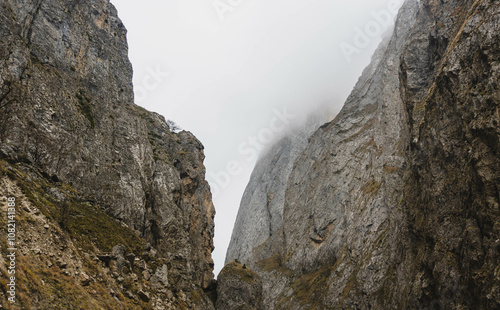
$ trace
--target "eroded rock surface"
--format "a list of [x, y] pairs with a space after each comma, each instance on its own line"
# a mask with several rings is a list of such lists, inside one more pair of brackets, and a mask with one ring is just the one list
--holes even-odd
[[132, 82], [132, 68], [127, 56], [126, 30], [109, 0], [83, 1], [27, 1], [2, 1], [0, 8], [0, 154], [11, 162], [26, 162], [43, 172], [48, 180], [69, 185], [115, 218], [123, 222], [158, 251], [158, 255], [169, 261], [168, 275], [169, 283], [178, 290], [190, 291], [193, 285], [201, 289], [209, 287], [213, 278], [213, 263], [212, 258], [214, 226], [214, 209], [208, 184], [205, 180], [203, 145], [189, 132], [172, 133], [163, 117], [134, 105]]
[[[250, 260], [242, 262], [255, 266], [263, 281], [264, 306], [269, 309], [418, 309], [438, 306], [445, 309], [495, 309], [499, 307], [500, 270], [498, 266], [500, 237], [499, 197], [500, 175], [499, 136], [499, 43], [500, 4], [496, 1], [423, 1], [405, 1], [398, 16], [392, 37], [384, 40], [337, 117], [317, 130], [293, 164], [286, 181], [283, 208], [280, 227], [273, 230], [272, 236], [250, 249], [229, 250], [228, 255]], [[268, 179], [281, 178], [280, 169], [271, 165], [275, 174], [262, 173]], [[237, 224], [252, 225], [258, 221], [241, 219]], [[244, 199], [241, 208], [251, 208]], [[250, 185], [247, 192], [259, 189]], [[238, 227], [235, 231], [252, 230]], [[256, 169], [255, 179], [261, 177]]]
[[221, 271], [218, 276], [217, 296], [218, 295], [216, 307], [219, 310], [231, 310], [235, 309], [244, 310], [261, 310], [265, 309], [262, 304], [262, 282], [259, 275], [250, 269], [245, 265], [237, 261], [231, 261]]

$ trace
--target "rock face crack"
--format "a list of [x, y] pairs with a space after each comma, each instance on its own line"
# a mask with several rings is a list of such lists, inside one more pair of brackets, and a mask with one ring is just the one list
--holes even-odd
[[271, 204], [274, 198], [274, 196], [272, 192], [269, 192], [267, 196], [267, 203], [266, 205], [267, 215], [269, 219], [269, 237], [271, 237], [273, 232], [272, 221]]
[[34, 6], [34, 10], [33, 12], [26, 15], [24, 22], [24, 28], [22, 34], [22, 36], [28, 40], [30, 46], [31, 44], [31, 40], [33, 29], [33, 25], [40, 12], [40, 9], [42, 5], [43, 1], [44, 0], [39, 0]]

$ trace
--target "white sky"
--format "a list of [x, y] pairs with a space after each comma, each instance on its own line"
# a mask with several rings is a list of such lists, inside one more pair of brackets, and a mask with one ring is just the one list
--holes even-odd
[[[370, 58], [387, 27], [386, 20], [395, 16], [394, 9], [402, 0], [360, 0], [356, 1], [328, 0], [219, 0], [171, 0], [153, 1], [111, 0], [128, 30], [129, 56], [134, 68], [134, 84], [137, 104], [163, 115], [194, 134], [205, 146], [207, 178], [213, 188], [215, 208], [217, 212], [214, 259], [216, 276], [222, 267], [242, 195], [256, 160], [249, 155], [250, 142], [249, 137], [256, 136], [260, 145], [272, 126], [273, 117], [285, 108], [292, 114], [303, 115], [314, 106], [329, 100], [336, 110], [341, 107]], [[351, 47], [357, 49], [349, 61], [342, 50]], [[214, 7], [214, 3], [220, 3], [222, 8], [226, 8], [221, 19]], [[356, 35], [358, 30], [368, 36]], [[237, 167], [227, 168], [228, 162]]]

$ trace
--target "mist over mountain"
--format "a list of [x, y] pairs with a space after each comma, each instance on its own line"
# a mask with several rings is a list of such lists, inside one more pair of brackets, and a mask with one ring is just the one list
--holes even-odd
[[[495, 309], [499, 307], [499, 189], [500, 180], [499, 133], [499, 43], [498, 28], [500, 5], [493, 1], [406, 1], [399, 13], [392, 36], [382, 42], [336, 119], [319, 127], [312, 124], [278, 142], [260, 158], [242, 199], [226, 261], [236, 260], [256, 271], [262, 283], [262, 309]], [[242, 286], [233, 283], [233, 299]], [[248, 301], [245, 309], [251, 309], [253, 301]]]
[[[267, 309], [498, 309], [500, 305], [500, 174], [499, 76], [500, 72], [500, 3], [496, 1], [405, 1], [394, 25], [381, 43], [340, 111], [335, 100], [315, 102], [301, 112], [277, 110], [266, 127], [243, 147], [267, 140], [258, 147], [245, 149], [257, 162], [241, 202], [223, 269], [214, 280], [214, 189], [207, 183], [203, 142], [171, 120], [135, 104], [125, 27], [109, 0], [60, 1], [8, 1], [0, 5], [0, 222], [1, 238], [0, 273], [0, 309]], [[367, 34], [359, 32], [341, 48], [346, 57], [354, 55]]]

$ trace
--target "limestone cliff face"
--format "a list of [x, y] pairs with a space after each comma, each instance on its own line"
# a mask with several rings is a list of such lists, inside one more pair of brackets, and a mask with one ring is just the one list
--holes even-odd
[[[286, 177], [280, 227], [273, 229], [272, 236], [249, 249], [232, 245], [228, 252], [229, 258], [238, 257], [258, 271], [263, 281], [264, 306], [268, 309], [415, 309], [433, 307], [456, 309], [495, 309], [500, 306], [499, 233], [499, 142], [500, 132], [499, 121], [498, 60], [500, 53], [498, 29], [500, 5], [497, 1], [409, 1], [401, 8], [392, 37], [381, 44], [338, 116], [315, 132]], [[257, 222], [241, 219], [237, 224], [253, 225]], [[256, 208], [243, 200], [241, 208]], [[248, 231], [252, 228], [235, 228], [235, 231]], [[233, 234], [233, 241], [242, 237]], [[247, 192], [256, 190], [249, 185]], [[270, 164], [274, 171], [282, 171]], [[274, 179], [266, 172], [266, 179]]]
[[[425, 3], [418, 27], [413, 28], [411, 38], [402, 54], [400, 72], [401, 94], [408, 117], [409, 137], [406, 154], [408, 165], [405, 176], [404, 197], [402, 205], [407, 221], [409, 243], [405, 250], [403, 263], [412, 284], [411, 291], [415, 301], [428, 304], [437, 299], [447, 308], [495, 309], [500, 307], [500, 106], [500, 3], [496, 1], [453, 1], [440, 4]], [[451, 285], [456, 285], [454, 298], [450, 301], [447, 294]]]
[[69, 185], [111, 216], [121, 221], [152, 245], [168, 263], [170, 282], [176, 290], [191, 290], [193, 285], [203, 289], [209, 287], [213, 278], [211, 253], [213, 249], [214, 209], [208, 184], [205, 180], [203, 145], [189, 132], [173, 133], [162, 116], [147, 111], [133, 104], [132, 68], [127, 56], [126, 31], [109, 0], [75, 1], [2, 1], [0, 8], [0, 154], [12, 163], [24, 162], [44, 173], [50, 181]]
[[305, 148], [312, 133], [322, 124], [327, 121], [331, 113], [328, 108], [323, 106], [318, 113], [314, 113], [306, 119], [303, 125], [298, 125], [276, 142], [260, 156], [243, 196], [235, 224], [227, 254], [226, 263], [235, 260], [245, 262], [254, 268], [253, 263], [264, 258], [269, 249], [257, 247], [274, 236], [278, 234], [283, 222], [283, 210], [285, 199], [286, 184], [294, 163], [298, 156]]

